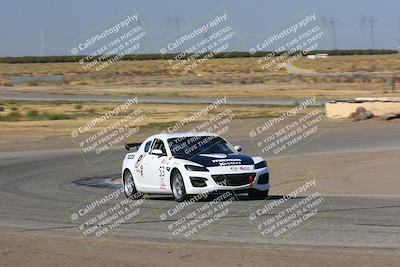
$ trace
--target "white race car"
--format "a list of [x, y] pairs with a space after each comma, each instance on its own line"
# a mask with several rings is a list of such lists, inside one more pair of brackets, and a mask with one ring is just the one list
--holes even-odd
[[183, 201], [191, 195], [225, 191], [233, 191], [237, 193], [247, 193], [251, 199], [264, 199], [268, 196], [269, 188], [269, 171], [266, 161], [260, 157], [251, 157], [240, 153], [241, 146], [233, 146], [221, 137], [210, 133], [174, 133], [172, 134], [160, 134], [151, 136], [142, 143], [125, 144], [126, 149], [137, 148], [135, 152], [127, 153], [122, 164], [122, 178], [126, 197], [134, 199], [141, 197], [143, 193], [150, 194], [172, 194], [176, 201]]

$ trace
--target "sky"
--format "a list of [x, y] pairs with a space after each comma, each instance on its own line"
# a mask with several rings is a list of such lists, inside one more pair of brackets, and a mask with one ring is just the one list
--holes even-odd
[[[137, 14], [146, 30], [146, 36], [138, 53], [153, 52], [158, 53], [161, 47], [184, 31], [191, 31], [217, 14], [226, 14], [229, 19], [227, 24], [234, 28], [235, 36], [227, 50], [247, 50], [274, 33], [292, 25], [308, 14], [316, 14], [320, 23], [326, 18], [335, 18], [336, 38], [333, 38], [331, 26], [325, 22], [326, 38], [319, 48], [358, 49], [376, 48], [381, 49], [398, 49], [400, 40], [400, 0], [337, 0], [333, 1], [321, 0], [281, 0], [277, 1], [261, 0], [158, 0], [108, 0], [0, 0], [0, 56], [71, 55], [71, 47], [91, 34], [109, 27], [116, 21], [121, 21], [129, 12]], [[369, 20], [373, 19], [374, 38], [372, 38]], [[365, 17], [364, 27], [361, 27], [361, 16]]]

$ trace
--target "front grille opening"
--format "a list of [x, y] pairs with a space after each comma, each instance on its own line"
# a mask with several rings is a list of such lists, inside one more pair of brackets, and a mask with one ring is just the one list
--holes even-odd
[[243, 173], [241, 174], [230, 174], [222, 175], [224, 174], [216, 175], [212, 175], [213, 180], [218, 184], [220, 185], [233, 186], [238, 186], [250, 184], [252, 180], [254, 180], [256, 173]]

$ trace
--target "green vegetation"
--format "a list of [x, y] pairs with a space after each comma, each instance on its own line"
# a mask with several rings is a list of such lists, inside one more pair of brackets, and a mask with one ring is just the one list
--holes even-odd
[[40, 115], [38, 111], [36, 110], [30, 110], [29, 112], [28, 110], [27, 116], [30, 117], [39, 117]]
[[0, 121], [19, 121], [21, 119], [22, 115], [22, 114], [17, 111], [12, 111], [5, 115], [1, 116], [0, 117]]
[[96, 113], [96, 109], [95, 108], [91, 108], [86, 111], [90, 114], [95, 114]]
[[49, 120], [64, 120], [71, 119], [73, 118], [69, 115], [61, 113], [55, 113], [43, 112], [44, 119], [45, 118]]
[[42, 112], [42, 113], [36, 110], [30, 110], [24, 114], [21, 113], [17, 111], [12, 111], [6, 114], [2, 115], [0, 115], [0, 121], [5, 122], [27, 121], [49, 120], [61, 120], [72, 119], [73, 117], [69, 115], [63, 113], [47, 112], [46, 111]]
[[[24, 57], [0, 57], [0, 63], [43, 63], [66, 62], [76, 62], [86, 57], [84, 56], [26, 56]], [[392, 54], [396, 54], [399, 52], [396, 50], [374, 50], [368, 49], [370, 50], [316, 50], [311, 53], [313, 54], [322, 53], [326, 53], [332, 56], [343, 55], [373, 55]], [[232, 58], [255, 57], [262, 57], [267, 55], [272, 51], [259, 51], [252, 55], [248, 52], [240, 51], [233, 51], [226, 53], [218, 53], [214, 55], [214, 58]], [[169, 59], [173, 58], [179, 54], [167, 54], [163, 55], [159, 54], [136, 54], [126, 55], [121, 58], [121, 60], [154, 60]], [[193, 55], [189, 53], [184, 57], [181, 58], [184, 59]], [[276, 53], [275, 57], [286, 52], [285, 50], [280, 53]]]

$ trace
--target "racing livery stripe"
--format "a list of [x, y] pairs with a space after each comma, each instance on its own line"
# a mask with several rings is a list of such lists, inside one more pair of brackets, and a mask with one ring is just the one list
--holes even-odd
[[205, 167], [224, 166], [245, 165], [250, 165], [254, 164], [254, 162], [252, 158], [248, 156], [240, 154], [228, 154], [225, 158], [197, 155], [192, 157], [186, 158], [178, 155], [174, 157], [184, 159], [197, 163]]

